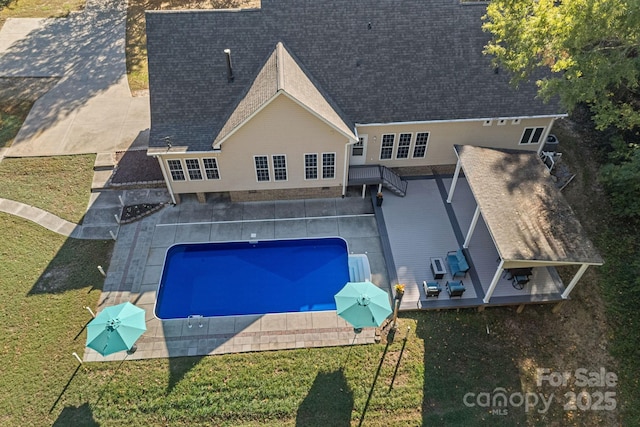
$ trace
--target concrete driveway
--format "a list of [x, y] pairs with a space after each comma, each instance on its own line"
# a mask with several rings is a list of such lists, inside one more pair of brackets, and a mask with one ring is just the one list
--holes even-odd
[[0, 32], [0, 77], [58, 77], [60, 81], [36, 102], [12, 145], [5, 153], [6, 157], [39, 156], [109, 152], [126, 149], [131, 146], [146, 147], [150, 122], [148, 97], [132, 97], [127, 83], [125, 56], [126, 0], [88, 0], [85, 10], [65, 18], [47, 19], [8, 19]]

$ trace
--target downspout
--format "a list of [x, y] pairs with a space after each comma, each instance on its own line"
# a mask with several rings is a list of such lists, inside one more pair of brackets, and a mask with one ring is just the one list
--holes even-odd
[[169, 179], [168, 178], [164, 162], [161, 156], [152, 156], [155, 157], [159, 162], [159, 164], [168, 189], [171, 197], [172, 202], [175, 206], [177, 204], [175, 198], [173, 190]]
[[346, 194], [346, 190], [348, 182], [348, 175], [349, 153], [349, 148], [360, 140], [357, 134], [357, 130], [355, 130], [356, 140], [352, 142], [348, 142], [345, 146], [345, 158], [344, 162], [343, 181], [342, 197], [344, 198]]

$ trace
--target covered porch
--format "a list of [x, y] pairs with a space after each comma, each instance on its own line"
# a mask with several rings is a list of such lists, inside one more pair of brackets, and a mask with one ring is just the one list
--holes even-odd
[[[588, 266], [602, 264], [602, 260], [586, 237], [564, 198], [553, 185], [544, 167], [535, 153], [510, 152], [468, 146], [455, 148], [460, 158], [454, 176], [437, 176], [409, 181], [406, 197], [400, 198], [388, 194], [381, 209], [388, 252], [387, 261], [392, 284], [405, 283], [405, 293], [400, 309], [405, 310], [496, 306], [559, 302], [566, 299]], [[462, 250], [470, 270], [455, 277], [447, 259], [447, 252]], [[578, 272], [568, 284], [563, 283], [556, 271], [555, 266], [579, 264]], [[452, 281], [460, 282], [464, 287], [463, 295], [449, 297], [445, 284]], [[422, 282], [437, 283], [442, 290], [437, 296], [426, 292]], [[430, 262], [437, 257], [444, 263], [444, 274], [434, 274]]]

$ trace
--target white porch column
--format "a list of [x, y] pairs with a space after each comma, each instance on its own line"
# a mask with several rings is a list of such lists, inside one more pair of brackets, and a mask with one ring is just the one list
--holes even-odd
[[477, 205], [467, 234], [463, 245], [463, 248], [467, 249], [469, 245], [470, 240], [476, 227], [480, 212], [479, 207], [479, 205]]
[[363, 184], [362, 191], [362, 198], [365, 199], [366, 195], [366, 191], [367, 185], [365, 184]]
[[582, 264], [580, 268], [571, 281], [565, 290], [561, 295], [563, 299], [567, 299], [570, 293], [587, 269], [589, 265], [587, 264]]
[[455, 171], [447, 199], [447, 203], [451, 203], [452, 199], [455, 189], [459, 175], [459, 174], [461, 167], [461, 163], [459, 157], [458, 159]]
[[504, 261], [505, 260], [501, 258], [498, 266], [491, 283], [487, 292], [483, 300], [484, 304], [488, 304], [493, 293], [496, 287], [501, 275], [503, 270]]

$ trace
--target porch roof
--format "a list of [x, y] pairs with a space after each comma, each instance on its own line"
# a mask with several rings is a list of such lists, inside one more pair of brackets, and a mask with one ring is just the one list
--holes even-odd
[[455, 149], [471, 190], [500, 256], [505, 262], [505, 266], [521, 264], [540, 265], [581, 264], [602, 265], [603, 260], [586, 234], [567, 201], [551, 180], [550, 175], [535, 151], [525, 151], [503, 150], [456, 144]]

